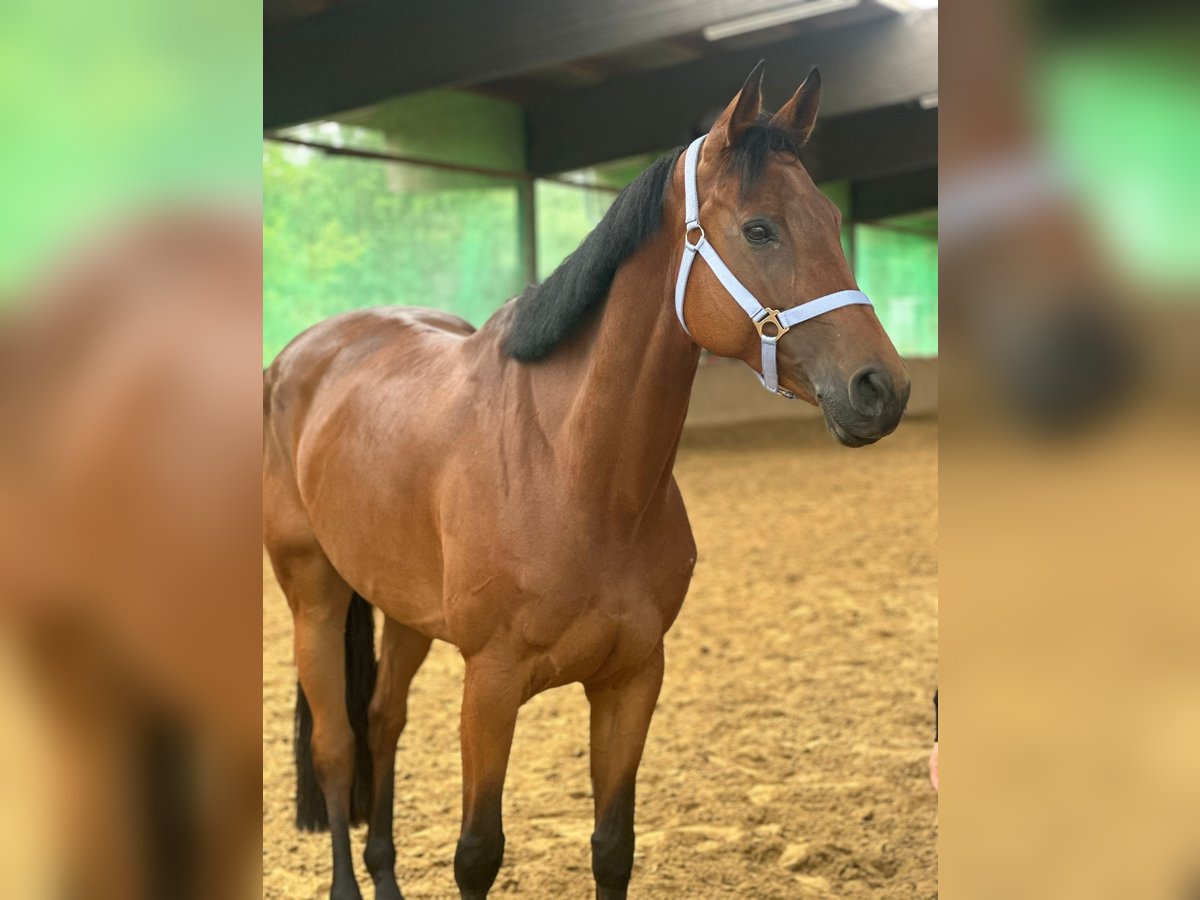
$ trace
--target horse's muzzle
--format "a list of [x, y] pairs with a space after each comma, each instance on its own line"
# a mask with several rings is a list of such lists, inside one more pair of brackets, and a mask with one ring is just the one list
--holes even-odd
[[842, 444], [852, 447], [860, 447], [870, 444], [891, 433], [898, 425], [908, 401], [911, 385], [907, 375], [901, 371], [899, 379], [880, 366], [868, 365], [856, 371], [846, 383], [844, 388], [819, 392], [820, 404], [830, 431]]

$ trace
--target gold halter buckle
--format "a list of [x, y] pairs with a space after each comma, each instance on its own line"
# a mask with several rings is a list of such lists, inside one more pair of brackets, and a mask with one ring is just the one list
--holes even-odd
[[[776, 341], [791, 329], [781, 322], [778, 318], [782, 311], [774, 309], [768, 308], [764, 310], [766, 314], [760, 318], [754, 320], [755, 325], [761, 338], [770, 341]], [[775, 335], [764, 334], [764, 326], [768, 324], [773, 325], [775, 329]]]

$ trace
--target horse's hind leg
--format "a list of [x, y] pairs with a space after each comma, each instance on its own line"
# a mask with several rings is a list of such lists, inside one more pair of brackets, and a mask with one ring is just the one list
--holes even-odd
[[598, 900], [624, 900], [632, 871], [634, 851], [634, 808], [636, 775], [663, 677], [663, 651], [661, 645], [636, 674], [615, 685], [588, 686], [587, 695], [591, 706], [590, 753], [595, 809], [595, 829], [592, 839], [593, 872], [596, 883]]
[[[345, 647], [347, 619], [353, 592], [314, 543], [311, 547], [278, 549], [269, 546], [280, 583], [293, 613], [295, 628], [295, 655], [301, 689], [312, 716], [311, 759], [325, 804], [332, 844], [333, 874], [330, 900], [363, 900], [354, 876], [350, 843], [351, 795], [354, 777], [356, 741], [347, 710]], [[309, 748], [297, 747], [298, 758]]]
[[515, 660], [472, 657], [467, 661], [462, 710], [461, 732], [463, 761], [463, 822], [454, 862], [455, 878], [463, 900], [484, 900], [492, 885], [502, 863], [505, 842], [501, 815], [503, 787], [519, 708], [524, 699], [521, 692], [527, 683]]
[[375, 884], [376, 900], [403, 900], [394, 872], [396, 854], [393, 833], [393, 815], [395, 759], [396, 746], [406, 724], [408, 691], [412, 679], [426, 657], [431, 643], [430, 639], [390, 619], [385, 619], [376, 684], [369, 711], [369, 736], [373, 767], [372, 809], [364, 860]]

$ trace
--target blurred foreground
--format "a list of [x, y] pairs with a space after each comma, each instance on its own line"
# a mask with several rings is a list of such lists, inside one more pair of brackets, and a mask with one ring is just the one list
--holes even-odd
[[0, 6], [0, 173], [5, 201], [0, 205], [0, 795], [0, 897], [27, 899], [249, 898], [259, 894], [257, 862], [260, 779], [260, 617], [255, 585], [259, 568], [260, 222], [259, 218], [261, 10], [226, 0], [161, 4], [16, 1]]
[[1200, 419], [1200, 188], [1200, 72], [1195, 15], [1172, 8], [1156, 18], [1146, 8], [964, 1], [943, 8], [941, 118], [941, 666], [945, 791], [941, 796], [941, 891], [949, 898], [1191, 898], [1200, 890], [1200, 655], [1200, 570], [1196, 565]]
[[[180, 210], [142, 217], [74, 255], [35, 291], [34, 301], [7, 310], [0, 332], [0, 673], [12, 679], [4, 684], [5, 776], [24, 790], [28, 773], [41, 789], [3, 796], [0, 839], [17, 863], [31, 860], [14, 848], [31, 841], [45, 868], [0, 876], [0, 894], [7, 897], [198, 898], [250, 896], [260, 785], [260, 617], [255, 585], [259, 563], [259, 324], [260, 260], [257, 216]], [[32, 811], [60, 838], [54, 847], [27, 820]]]

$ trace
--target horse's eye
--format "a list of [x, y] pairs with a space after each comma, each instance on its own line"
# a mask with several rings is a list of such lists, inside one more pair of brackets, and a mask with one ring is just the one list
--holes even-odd
[[762, 224], [755, 223], [744, 226], [743, 233], [747, 241], [753, 244], [763, 244], [769, 242], [772, 238], [772, 234], [769, 228]]

